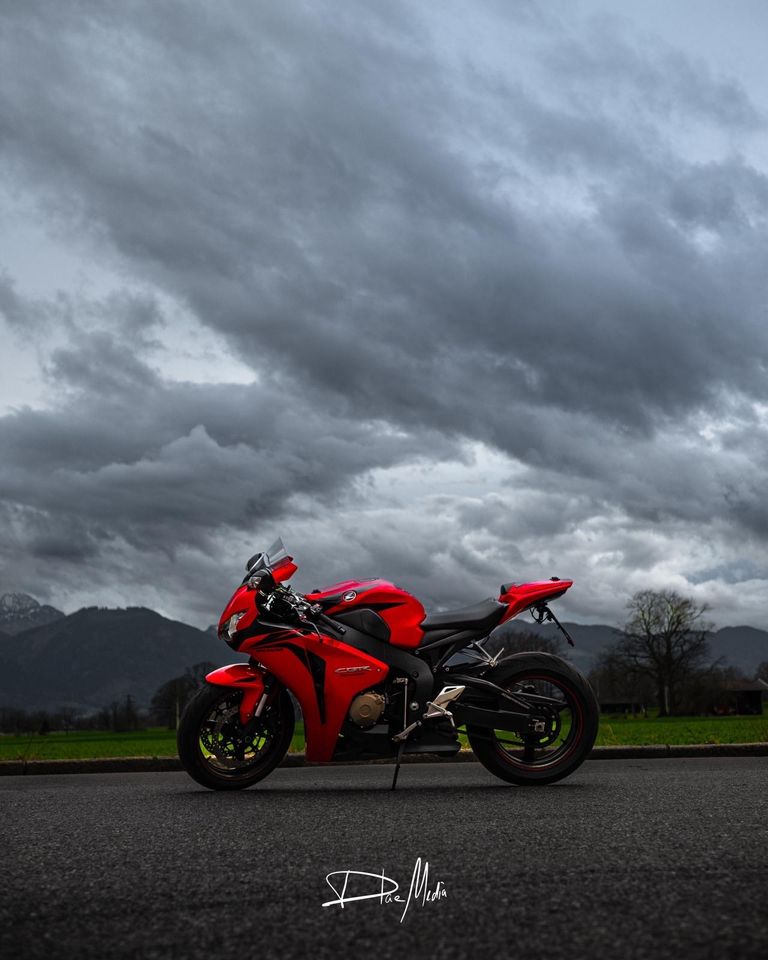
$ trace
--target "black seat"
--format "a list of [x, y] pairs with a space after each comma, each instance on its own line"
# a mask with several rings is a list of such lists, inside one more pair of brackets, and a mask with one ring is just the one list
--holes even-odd
[[429, 615], [422, 621], [421, 627], [425, 632], [456, 630], [474, 630], [488, 632], [498, 625], [502, 615], [508, 607], [490, 598], [472, 606], [449, 612]]

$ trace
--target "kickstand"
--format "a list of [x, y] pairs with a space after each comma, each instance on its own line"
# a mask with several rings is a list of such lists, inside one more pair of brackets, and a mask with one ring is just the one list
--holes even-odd
[[396, 759], [396, 763], [391, 789], [393, 792], [396, 788], [402, 757], [404, 750], [405, 743], [404, 741], [399, 744]]

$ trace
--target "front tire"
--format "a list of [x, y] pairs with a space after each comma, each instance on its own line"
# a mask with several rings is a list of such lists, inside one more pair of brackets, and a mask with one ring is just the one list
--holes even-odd
[[539, 739], [526, 739], [515, 734], [467, 725], [468, 742], [478, 759], [491, 773], [505, 781], [519, 785], [542, 785], [555, 782], [573, 773], [586, 758], [594, 745], [599, 723], [599, 705], [587, 680], [570, 663], [550, 654], [534, 652], [515, 655], [486, 674], [484, 678], [525, 699], [525, 691], [550, 698], [563, 705], [551, 709], [551, 724]]
[[252, 730], [245, 736], [238, 716], [242, 690], [205, 683], [187, 703], [181, 718], [177, 735], [178, 753], [183, 766], [192, 778], [209, 789], [234, 790], [247, 788], [266, 777], [283, 759], [291, 744], [295, 723], [294, 709], [286, 688], [276, 691]]

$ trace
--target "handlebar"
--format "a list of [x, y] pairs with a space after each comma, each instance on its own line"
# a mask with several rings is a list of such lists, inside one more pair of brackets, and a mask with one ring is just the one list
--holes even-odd
[[281, 599], [293, 610], [299, 620], [321, 626], [337, 635], [343, 636], [346, 632], [346, 628], [323, 613], [319, 604], [311, 604], [303, 595], [295, 593], [291, 590], [283, 588], [280, 592]]

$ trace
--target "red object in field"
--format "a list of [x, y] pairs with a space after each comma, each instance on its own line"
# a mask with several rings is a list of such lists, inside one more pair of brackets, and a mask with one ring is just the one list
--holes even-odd
[[501, 618], [501, 623], [510, 619], [537, 602], [545, 602], [557, 598], [567, 591], [573, 584], [573, 580], [549, 579], [551, 580], [535, 581], [522, 584], [507, 584], [503, 586], [500, 594], [499, 601], [508, 605], [508, 609]]
[[307, 600], [314, 603], [321, 603], [326, 614], [331, 617], [357, 608], [372, 610], [382, 618], [390, 629], [390, 642], [398, 647], [417, 648], [424, 634], [420, 626], [426, 615], [424, 607], [413, 595], [389, 582], [379, 579], [358, 581], [350, 580], [307, 594]]

